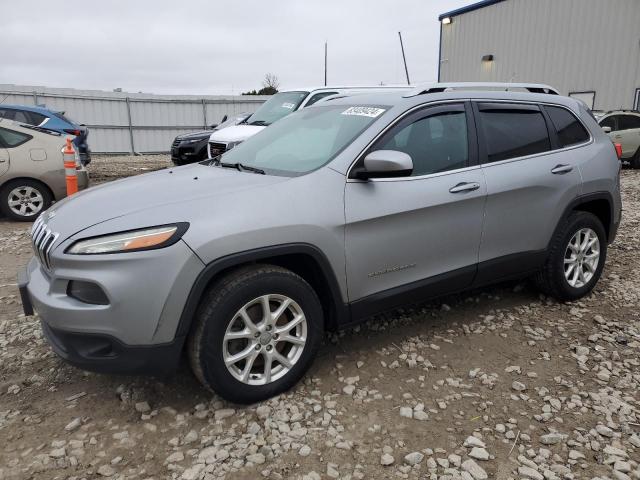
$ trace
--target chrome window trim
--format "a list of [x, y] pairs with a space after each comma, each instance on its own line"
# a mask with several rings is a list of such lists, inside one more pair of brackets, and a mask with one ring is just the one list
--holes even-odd
[[[447, 174], [473, 170], [477, 168], [489, 167], [495, 165], [500, 165], [517, 161], [521, 161], [548, 155], [554, 153], [568, 151], [587, 146], [595, 142], [590, 129], [586, 127], [580, 116], [567, 106], [550, 102], [518, 101], [519, 100], [501, 99], [469, 98], [467, 99], [456, 99], [431, 102], [414, 106], [395, 119], [371, 141], [367, 145], [357, 156], [347, 171], [347, 183], [357, 183], [399, 181], [408, 181], [414, 179], [422, 179], [439, 176]], [[541, 105], [564, 108], [570, 112], [580, 123], [589, 135], [589, 140], [585, 142], [562, 148], [554, 149], [544, 152], [492, 162], [482, 163], [464, 168], [418, 176], [379, 178], [365, 180], [349, 178], [351, 171], [364, 154], [379, 138], [405, 118], [408, 115], [422, 108], [428, 108], [434, 106], [453, 103], [463, 103], [468, 101], [475, 102], [506, 103], [515, 104]]]

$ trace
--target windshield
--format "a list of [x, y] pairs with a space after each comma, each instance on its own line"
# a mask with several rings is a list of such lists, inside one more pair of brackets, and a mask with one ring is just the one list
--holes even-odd
[[221, 161], [227, 164], [241, 163], [242, 165], [261, 169], [268, 174], [291, 176], [297, 176], [318, 169], [330, 161], [366, 129], [385, 111], [386, 107], [372, 106], [337, 106], [333, 105], [300, 110], [250, 138], [222, 156]]
[[288, 115], [297, 109], [309, 93], [305, 91], [297, 91], [293, 92], [282, 92], [276, 94], [258, 108], [245, 122], [250, 125], [255, 125], [266, 126]]

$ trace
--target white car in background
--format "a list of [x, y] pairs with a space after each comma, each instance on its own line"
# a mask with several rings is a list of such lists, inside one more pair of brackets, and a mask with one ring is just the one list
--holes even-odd
[[618, 110], [604, 113], [594, 112], [598, 122], [605, 132], [609, 135], [613, 142], [621, 145], [622, 149], [621, 161], [628, 161], [633, 169], [640, 169], [640, 112], [631, 110]]
[[208, 148], [208, 158], [215, 158], [263, 129], [278, 120], [297, 110], [310, 106], [327, 97], [340, 94], [352, 94], [411, 90], [413, 86], [391, 86], [325, 87], [307, 88], [284, 91], [274, 95], [257, 109], [254, 113], [239, 124], [215, 131], [210, 136]]

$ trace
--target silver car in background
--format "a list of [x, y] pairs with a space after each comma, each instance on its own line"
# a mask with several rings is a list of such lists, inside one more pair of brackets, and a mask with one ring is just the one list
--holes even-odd
[[206, 386], [233, 402], [250, 403], [273, 396], [293, 386], [310, 366], [326, 330], [339, 328], [398, 306], [514, 278], [532, 277], [543, 292], [562, 301], [579, 299], [594, 289], [604, 266], [608, 244], [614, 240], [621, 216], [618, 158], [611, 141], [582, 104], [543, 85], [490, 84], [486, 85], [434, 84], [410, 91], [331, 99], [287, 116], [215, 160], [142, 175], [94, 188], [57, 204], [34, 223], [35, 256], [18, 276], [25, 313], [39, 312], [45, 336], [57, 354], [71, 363], [93, 371], [170, 373], [185, 352], [197, 377]]
[[[65, 144], [65, 136], [49, 130], [0, 118], [0, 213], [11, 219], [21, 221], [33, 221], [55, 201], [67, 196], [65, 174], [62, 151]], [[87, 170], [82, 166], [76, 152], [76, 172], [78, 179], [78, 186], [80, 190], [87, 188], [89, 181]]]

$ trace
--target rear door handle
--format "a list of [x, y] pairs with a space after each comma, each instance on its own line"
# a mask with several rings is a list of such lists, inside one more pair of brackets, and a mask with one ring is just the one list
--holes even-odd
[[449, 189], [450, 194], [451, 193], [460, 193], [465, 192], [474, 191], [480, 188], [480, 184], [476, 182], [463, 182], [456, 185]]
[[552, 174], [563, 174], [571, 172], [573, 170], [573, 166], [572, 165], [560, 164], [553, 168], [551, 171]]

